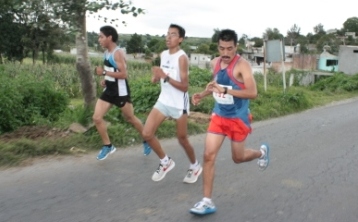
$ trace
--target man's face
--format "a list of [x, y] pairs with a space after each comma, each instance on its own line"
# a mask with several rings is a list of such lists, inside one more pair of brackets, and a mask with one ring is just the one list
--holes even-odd
[[169, 28], [166, 36], [166, 46], [169, 48], [178, 46], [181, 42], [182, 42], [183, 38], [179, 37], [179, 33], [178, 29], [174, 28]]
[[109, 43], [112, 41], [112, 36], [110, 36], [106, 37], [101, 31], [98, 38], [98, 41], [102, 48], [108, 48]]
[[223, 62], [228, 64], [228, 63], [232, 62], [231, 61], [237, 53], [236, 51], [237, 49], [236, 44], [235, 46], [234, 41], [225, 41], [219, 40], [218, 49], [220, 56]]

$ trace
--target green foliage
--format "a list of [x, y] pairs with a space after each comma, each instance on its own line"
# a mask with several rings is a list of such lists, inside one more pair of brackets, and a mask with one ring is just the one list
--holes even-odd
[[357, 35], [358, 31], [358, 17], [350, 17], [352, 18], [348, 18], [343, 24], [343, 30], [347, 32], [355, 32]]
[[136, 34], [133, 34], [131, 38], [127, 43], [126, 49], [128, 53], [140, 53], [144, 52], [144, 44], [143, 44], [141, 36], [135, 33]]
[[264, 38], [267, 38], [267, 40], [278, 40], [283, 39], [283, 36], [277, 28], [267, 28], [265, 32], [263, 34]]
[[25, 120], [26, 115], [24, 115], [24, 106], [22, 102], [24, 96], [17, 90], [18, 88], [13, 85], [14, 81], [8, 81], [4, 78], [0, 78], [0, 102], [1, 100], [0, 107], [0, 134], [13, 130], [22, 125]]
[[194, 86], [199, 87], [205, 87], [212, 79], [213, 78], [212, 73], [210, 70], [206, 69], [201, 69], [195, 66], [191, 66], [189, 72], [190, 72], [189, 77], [189, 85], [190, 87]]
[[131, 95], [133, 103], [134, 108], [136, 113], [145, 113], [151, 110], [160, 94], [160, 84], [155, 84], [151, 83], [151, 75], [147, 74], [148, 75], [142, 75], [141, 78], [138, 78], [133, 81], [129, 81], [129, 83], [131, 91]]
[[58, 120], [59, 114], [65, 110], [69, 102], [67, 95], [63, 92], [54, 90], [53, 85], [50, 81], [34, 82], [26, 82], [22, 79], [23, 84], [20, 92], [23, 96], [22, 104], [24, 105], [24, 109], [37, 113], [41, 116], [47, 119], [51, 122]]
[[158, 56], [152, 61], [152, 65], [155, 66], [160, 66], [160, 57]]
[[256, 99], [251, 101], [250, 109], [252, 113], [255, 120], [261, 120], [281, 116], [296, 112], [310, 108], [312, 105], [305, 94], [304, 90], [297, 88], [292, 87], [284, 94], [281, 89], [272, 89], [265, 92], [260, 87], [259, 91], [259, 95]]
[[[67, 96], [62, 90], [57, 90], [54, 86], [54, 82], [45, 78], [40, 81], [34, 76], [22, 75], [16, 75], [10, 78], [8, 73], [0, 73], [0, 97], [2, 102], [0, 104], [0, 134], [6, 132], [14, 130], [20, 126], [36, 124], [46, 122], [53, 122], [58, 120], [59, 116], [66, 108], [69, 101]], [[4, 69], [0, 69], [1, 72]]]
[[317, 40], [316, 46], [318, 53], [322, 53], [324, 51], [324, 47], [327, 46], [329, 46], [327, 51], [333, 54], [335, 54], [337, 55], [339, 51], [339, 45], [341, 44], [340, 40], [336, 38], [335, 34], [327, 34], [329, 35], [324, 35]]
[[61, 114], [59, 118], [61, 118], [55, 124], [55, 126], [60, 128], [62, 129], [66, 128], [70, 125], [75, 122], [82, 124], [84, 126], [88, 126], [92, 121], [93, 110], [86, 108], [82, 103], [78, 105], [69, 105], [67, 109], [63, 112]]
[[334, 92], [340, 92], [345, 91], [349, 92], [356, 91], [358, 90], [358, 74], [352, 75], [348, 75], [341, 73], [336, 73], [332, 76], [328, 76], [330, 77], [324, 76], [320, 77], [313, 86], [312, 84], [311, 88], [312, 90], [316, 90]]
[[24, 57], [24, 47], [22, 43], [21, 45], [21, 40], [22, 36], [26, 34], [26, 27], [23, 25], [18, 23], [14, 23], [13, 20], [14, 19], [12, 14], [8, 13], [4, 14], [6, 15], [0, 15], [0, 51], [9, 61], [13, 61], [17, 60], [21, 62]]

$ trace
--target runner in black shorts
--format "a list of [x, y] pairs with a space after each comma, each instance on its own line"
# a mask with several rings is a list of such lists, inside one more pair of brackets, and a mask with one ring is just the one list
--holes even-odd
[[[130, 96], [130, 91], [127, 79], [127, 73], [125, 56], [122, 50], [117, 46], [118, 34], [115, 28], [109, 26], [105, 26], [100, 29], [100, 34], [98, 40], [101, 46], [106, 49], [104, 56], [104, 67], [96, 67], [95, 72], [98, 76], [103, 76], [104, 80], [101, 81], [101, 85], [105, 88], [101, 96], [97, 101], [93, 117], [94, 122], [103, 142], [103, 146], [97, 157], [98, 160], [104, 160], [109, 154], [114, 153], [116, 149], [111, 142], [108, 135], [106, 125], [103, 118], [110, 108], [114, 105], [120, 108], [125, 119], [134, 126], [137, 131], [142, 135], [143, 127], [142, 122], [135, 116]], [[150, 147], [144, 140], [143, 144], [144, 148], [144, 155], [148, 155], [151, 151]]]

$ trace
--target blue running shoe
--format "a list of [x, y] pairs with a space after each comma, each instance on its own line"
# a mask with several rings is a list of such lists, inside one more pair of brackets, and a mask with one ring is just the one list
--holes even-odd
[[143, 154], [146, 156], [148, 156], [151, 152], [152, 149], [146, 141], [144, 141], [143, 144]]
[[102, 160], [106, 159], [108, 155], [113, 153], [117, 150], [116, 149], [113, 145], [109, 147], [107, 146], [103, 146], [97, 157], [97, 160]]
[[198, 215], [204, 215], [214, 213], [216, 212], [216, 208], [213, 202], [212, 201], [209, 203], [203, 200], [194, 205], [194, 207], [190, 209], [190, 213]]
[[260, 148], [260, 151], [264, 153], [263, 157], [259, 158], [257, 164], [258, 162], [259, 168], [259, 169], [263, 171], [264, 170], [268, 167], [269, 163], [270, 156], [269, 158], [270, 151], [270, 147], [266, 144], [262, 144]]

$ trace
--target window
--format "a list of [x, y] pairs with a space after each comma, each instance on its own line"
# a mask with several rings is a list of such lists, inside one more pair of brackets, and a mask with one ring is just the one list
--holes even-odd
[[358, 50], [353, 50], [353, 53], [358, 53]]
[[333, 66], [338, 65], [338, 60], [327, 59], [326, 64], [326, 66]]

